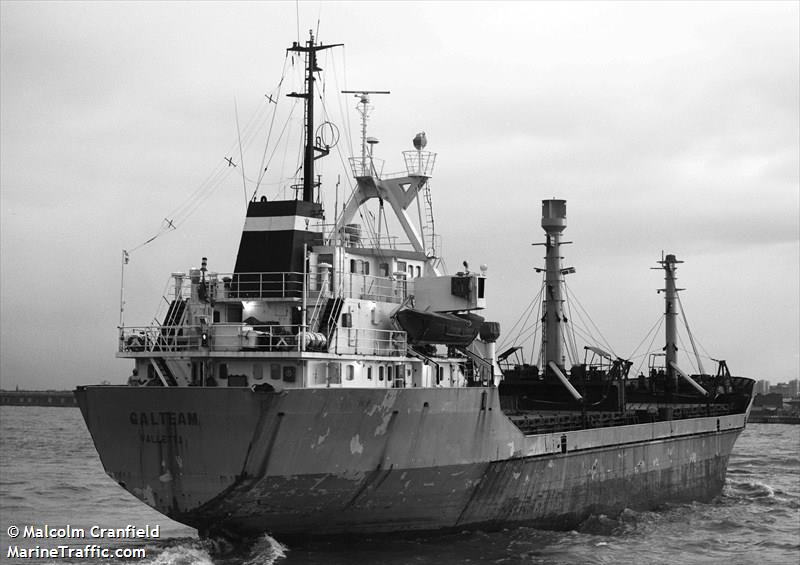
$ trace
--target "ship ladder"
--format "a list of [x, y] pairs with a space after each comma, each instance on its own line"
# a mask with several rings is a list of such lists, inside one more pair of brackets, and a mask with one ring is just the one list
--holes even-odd
[[423, 361], [424, 364], [430, 364], [434, 366], [436, 370], [435, 384], [439, 385], [439, 379], [440, 375], [443, 376], [443, 372], [442, 365], [429, 356], [422, 353], [412, 348], [412, 347], [407, 344], [406, 351], [409, 356], [415, 357]]
[[177, 348], [178, 337], [182, 335], [182, 330], [178, 328], [184, 325], [187, 312], [186, 299], [179, 299], [171, 302], [167, 313], [162, 324], [160, 326], [159, 339], [153, 343], [151, 350], [157, 349], [162, 350], [173, 350]]
[[151, 358], [151, 362], [159, 378], [164, 386], [177, 386], [177, 383], [171, 371], [167, 365], [165, 359], [161, 357], [157, 357], [155, 358]]
[[435, 240], [435, 228], [431, 193], [429, 180], [425, 184], [423, 193], [426, 224], [423, 230], [423, 234], [427, 230], [430, 234], [430, 240], [425, 253], [430, 257], [436, 257]]
[[308, 322], [309, 331], [314, 332], [322, 332], [322, 325], [324, 320], [323, 316], [328, 303], [325, 297], [328, 289], [328, 281], [327, 279], [323, 281], [316, 300], [314, 304], [310, 318]]
[[329, 298], [322, 314], [320, 328], [320, 332], [325, 334], [328, 343], [331, 343], [331, 338], [336, 330], [338, 325], [338, 319], [340, 315], [344, 301], [341, 297]]
[[490, 375], [489, 382], [493, 382], [493, 375], [494, 367], [492, 362], [482, 357], [476, 353], [463, 346], [457, 346], [456, 349], [461, 352], [474, 363], [479, 366], [483, 368], [488, 370]]

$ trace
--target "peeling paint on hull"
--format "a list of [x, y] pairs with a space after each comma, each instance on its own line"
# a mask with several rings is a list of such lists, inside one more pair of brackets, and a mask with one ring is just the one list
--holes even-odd
[[[745, 422], [745, 414], [524, 437], [501, 411], [495, 388], [367, 390], [306, 389], [277, 394], [254, 393], [248, 389], [157, 389], [118, 387], [84, 387], [75, 393], [107, 473], [133, 494], [166, 515], [204, 531], [224, 531], [246, 536], [266, 531], [281, 536], [418, 531], [525, 523], [551, 528], [571, 527], [591, 513], [613, 514], [625, 508], [644, 509], [669, 501], [711, 498], [722, 490], [729, 454]], [[132, 418], [128, 415], [145, 412], [152, 416]], [[174, 419], [169, 413], [193, 415]]]

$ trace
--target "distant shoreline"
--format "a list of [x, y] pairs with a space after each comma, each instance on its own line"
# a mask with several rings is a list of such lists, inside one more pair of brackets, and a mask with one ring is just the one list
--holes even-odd
[[0, 405], [23, 406], [44, 406], [67, 407], [76, 407], [79, 406], [72, 390], [49, 390], [45, 391], [29, 390], [0, 390]]
[[768, 415], [764, 414], [755, 414], [751, 412], [747, 422], [748, 424], [752, 423], [767, 424], [800, 424], [800, 416], [787, 414]]

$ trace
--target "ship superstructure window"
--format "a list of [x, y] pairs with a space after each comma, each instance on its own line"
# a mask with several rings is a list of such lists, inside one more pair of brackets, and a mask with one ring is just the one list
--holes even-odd
[[379, 366], [378, 369], [378, 381], [384, 381], [384, 366]]
[[329, 384], [341, 384], [341, 367], [340, 363], [333, 362], [329, 364]]
[[197, 385], [202, 384], [202, 364], [198, 362], [192, 362], [191, 367], [191, 382]]
[[367, 367], [366, 372], [367, 376], [367, 380], [371, 380], [370, 381], [373, 379], [372, 374], [372, 367]]
[[226, 322], [231, 323], [239, 323], [243, 321], [242, 314], [242, 310], [243, 308], [241, 304], [229, 304], [226, 308]]
[[354, 366], [352, 365], [347, 365], [346, 368], [346, 380], [351, 381], [355, 380], [354, 379]]
[[315, 365], [313, 371], [313, 376], [314, 384], [318, 385], [322, 385], [326, 384], [326, 377], [325, 373], [324, 368], [319, 365]]
[[407, 265], [408, 264], [404, 261], [399, 261], [398, 259], [397, 264], [397, 271], [406, 271]]
[[223, 380], [228, 378], [228, 367], [226, 363], [222, 363], [218, 366], [218, 370], [217, 374], [219, 379]]
[[261, 380], [263, 377], [263, 368], [262, 364], [256, 362], [253, 366], [253, 376], [255, 380]]
[[387, 368], [387, 381], [392, 381], [393, 377], [393, 368], [390, 364]]
[[288, 382], [296, 382], [296, 367], [289, 365], [284, 365], [282, 371], [283, 377], [283, 381]]
[[389, 276], [389, 264], [384, 262], [379, 264], [379, 270], [380, 276], [387, 277]]
[[352, 258], [350, 261], [350, 273], [369, 275], [370, 270], [370, 266], [368, 261], [357, 260]]
[[279, 364], [271, 364], [270, 367], [270, 375], [271, 379], [276, 380], [280, 380], [281, 378], [281, 368]]

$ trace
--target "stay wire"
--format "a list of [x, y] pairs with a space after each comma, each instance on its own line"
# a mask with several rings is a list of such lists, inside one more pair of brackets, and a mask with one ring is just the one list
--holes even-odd
[[257, 194], [263, 179], [267, 171], [269, 165], [266, 161], [274, 125], [278, 111], [278, 102], [280, 99], [282, 88], [286, 75], [289, 51], [284, 54], [284, 59], [281, 77], [276, 88], [269, 94], [268, 101], [271, 99], [273, 92], [275, 96], [273, 106], [274, 106], [268, 129], [261, 161], [260, 166], [258, 180], [253, 195], [251, 199], [254, 200]]
[[[607, 340], [603, 334], [586, 309], [578, 299], [577, 296], [573, 295], [574, 300], [577, 305], [586, 316], [589, 322], [596, 332], [601, 340], [601, 342], [612, 354], [617, 355], [614, 351], [614, 349]], [[566, 281], [564, 281], [565, 290], [567, 287]]]
[[530, 317], [538, 308], [537, 307], [541, 299], [542, 294], [544, 291], [544, 285], [542, 285], [539, 291], [523, 311], [515, 323], [509, 330], [503, 340], [499, 343], [499, 348], [504, 350], [517, 345], [521, 340], [519, 336], [523, 329], [515, 333], [517, 327], [528, 328], [527, 324]]
[[690, 329], [680, 297], [680, 293], [676, 292], [676, 297], [682, 317], [686, 331], [692, 347], [692, 349], [696, 358], [698, 367], [699, 373], [704, 373], [704, 369], [700, 360], [700, 356], [698, 352], [696, 347], [694, 338]]
[[658, 321], [658, 326], [654, 332], [651, 340], [646, 352], [642, 356], [642, 361], [637, 368], [636, 373], [641, 373], [641, 368], [645, 361], [653, 350], [653, 344], [657, 336], [657, 333], [663, 324], [664, 316], [662, 315]]
[[656, 321], [640, 342], [633, 351], [628, 357], [629, 359], [637, 356], [637, 351], [647, 339], [650, 335], [650, 334], [656, 330], [656, 328], [661, 326], [663, 322], [663, 314], [658, 316]]

